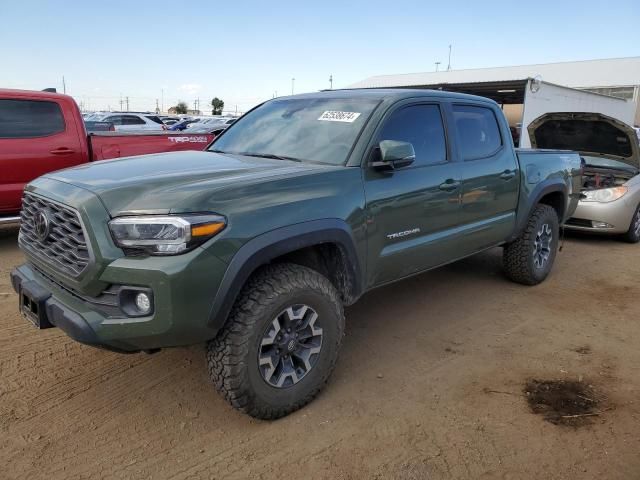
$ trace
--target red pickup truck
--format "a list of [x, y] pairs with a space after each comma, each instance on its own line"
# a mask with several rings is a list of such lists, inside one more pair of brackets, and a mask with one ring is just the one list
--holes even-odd
[[162, 131], [141, 133], [105, 132], [87, 133], [80, 110], [72, 97], [54, 92], [0, 89], [0, 224], [18, 222], [23, 188], [25, 184], [45, 173], [94, 161], [146, 154], [184, 150], [203, 150], [215, 137], [210, 134], [188, 134]]

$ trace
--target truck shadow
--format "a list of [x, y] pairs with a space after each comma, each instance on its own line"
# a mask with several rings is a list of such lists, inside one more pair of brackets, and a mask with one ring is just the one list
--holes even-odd
[[19, 230], [19, 225], [0, 225], [0, 248], [7, 248], [11, 246], [17, 246], [17, 242]]

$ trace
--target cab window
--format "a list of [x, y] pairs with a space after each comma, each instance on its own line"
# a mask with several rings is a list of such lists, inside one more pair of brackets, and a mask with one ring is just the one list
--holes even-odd
[[399, 109], [392, 113], [384, 125], [379, 140], [391, 140], [408, 142], [412, 144], [416, 155], [416, 159], [412, 166], [416, 167], [441, 163], [447, 161], [445, 133], [440, 108], [436, 105], [411, 105]]
[[65, 123], [60, 107], [56, 102], [46, 101], [18, 100], [3, 99], [0, 102], [0, 138], [30, 138], [47, 136], [63, 132], [65, 129]]
[[502, 145], [502, 139], [496, 117], [492, 109], [480, 106], [462, 105], [453, 105], [452, 109], [455, 128], [459, 146], [461, 150], [461, 155], [463, 160], [473, 160], [493, 156]]

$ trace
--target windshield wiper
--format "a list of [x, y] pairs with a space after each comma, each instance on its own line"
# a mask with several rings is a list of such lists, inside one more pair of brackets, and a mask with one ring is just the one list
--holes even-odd
[[294, 157], [286, 156], [271, 154], [264, 153], [244, 152], [239, 152], [238, 155], [250, 156], [254, 157], [271, 159], [282, 160], [287, 160], [299, 162], [302, 162], [302, 160]]

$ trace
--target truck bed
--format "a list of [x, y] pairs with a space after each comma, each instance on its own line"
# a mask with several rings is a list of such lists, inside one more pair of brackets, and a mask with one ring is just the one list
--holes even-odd
[[166, 152], [189, 150], [203, 150], [215, 137], [211, 134], [186, 134], [182, 132], [173, 132], [160, 131], [156, 132], [95, 132], [88, 135], [88, 142], [91, 154], [91, 160], [103, 160], [123, 157]]

